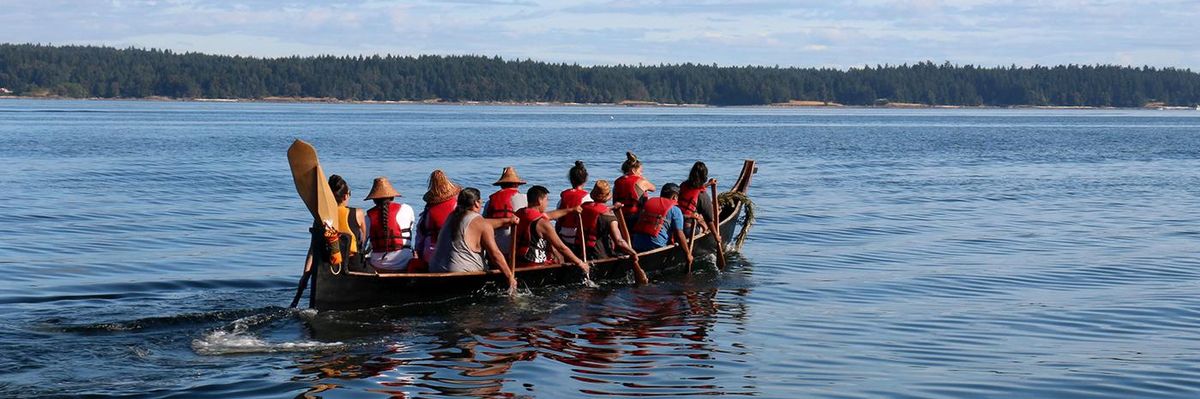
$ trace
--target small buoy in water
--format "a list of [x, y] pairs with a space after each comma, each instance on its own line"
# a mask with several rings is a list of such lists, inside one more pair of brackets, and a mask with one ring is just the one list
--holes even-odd
[[610, 120], [616, 119], [614, 117], [610, 115]]

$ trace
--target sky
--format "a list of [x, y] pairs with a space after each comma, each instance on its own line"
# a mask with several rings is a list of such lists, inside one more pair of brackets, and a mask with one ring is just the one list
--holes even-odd
[[0, 0], [0, 42], [151, 47], [185, 51], [272, 57], [298, 55], [343, 54], [471, 54], [589, 65], [683, 63], [847, 68], [864, 65], [912, 63], [926, 61], [993, 66], [1008, 65], [1108, 64], [1166, 66], [1200, 69], [1200, 0], [1044, 0], [844, 0], [838, 1], [784, 0], [569, 0], [319, 1], [297, 2], [265, 0], [227, 1], [166, 0]]

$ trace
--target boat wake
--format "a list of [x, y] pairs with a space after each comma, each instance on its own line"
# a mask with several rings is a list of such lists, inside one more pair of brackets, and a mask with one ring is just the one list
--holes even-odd
[[288, 309], [284, 311], [253, 315], [234, 320], [230, 325], [206, 333], [192, 342], [192, 349], [199, 355], [218, 355], [289, 352], [302, 352], [346, 347], [343, 342], [323, 342], [307, 340], [276, 342], [271, 342], [255, 334], [266, 326], [286, 317], [295, 316], [306, 319], [310, 319], [316, 314], [316, 310], [306, 310]]

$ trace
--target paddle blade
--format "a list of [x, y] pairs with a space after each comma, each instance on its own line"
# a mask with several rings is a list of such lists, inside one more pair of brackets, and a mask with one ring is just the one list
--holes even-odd
[[317, 168], [319, 164], [316, 153], [315, 148], [303, 141], [297, 139], [288, 149], [287, 156], [297, 192], [314, 218], [324, 219], [318, 216], [317, 181], [324, 179], [317, 177], [318, 172]]
[[330, 226], [337, 226], [336, 220], [338, 212], [338, 205], [320, 165], [318, 164], [315, 171], [316, 184], [317, 214], [320, 220], [324, 221]]

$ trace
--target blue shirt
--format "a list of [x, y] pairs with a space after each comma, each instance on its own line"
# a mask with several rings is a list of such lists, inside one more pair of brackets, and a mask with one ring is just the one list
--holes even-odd
[[632, 244], [635, 250], [639, 252], [648, 251], [668, 245], [669, 240], [674, 231], [683, 231], [684, 219], [682, 212], [678, 206], [672, 206], [667, 213], [664, 223], [658, 234], [653, 236], [637, 233], [632, 233]]

